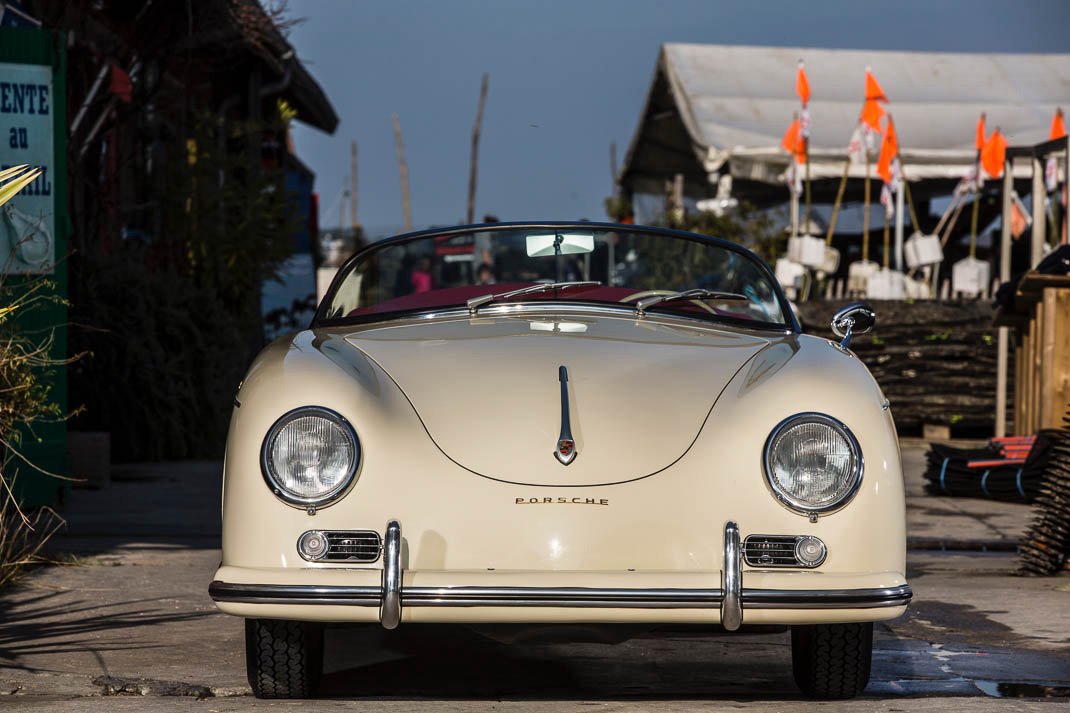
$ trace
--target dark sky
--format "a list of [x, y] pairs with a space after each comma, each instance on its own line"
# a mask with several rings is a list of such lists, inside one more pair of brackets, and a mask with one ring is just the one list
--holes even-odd
[[[349, 142], [359, 143], [359, 218], [372, 234], [399, 230], [402, 221], [399, 180], [389, 114], [397, 112], [403, 125], [415, 227], [460, 223], [465, 215], [470, 138], [482, 72], [492, 74], [480, 152], [477, 218], [491, 212], [503, 220], [603, 218], [602, 199], [610, 192], [609, 143], [615, 141], [622, 159], [639, 115], [661, 42], [678, 42], [944, 51], [1070, 52], [1070, 0], [905, 0], [824, 2], [819, 0], [729, 2], [706, 0], [290, 0], [291, 15], [306, 20], [291, 31], [298, 54], [324, 88], [342, 120], [333, 137], [300, 125], [294, 134], [299, 155], [317, 175], [322, 227], [337, 226], [340, 188], [349, 173]], [[793, 92], [793, 77], [784, 77], [785, 97]]]

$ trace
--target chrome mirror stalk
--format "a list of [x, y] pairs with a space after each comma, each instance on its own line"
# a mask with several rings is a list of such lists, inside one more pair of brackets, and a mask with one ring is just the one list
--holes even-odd
[[848, 348], [854, 335], [861, 334], [871, 331], [876, 326], [876, 315], [874, 310], [867, 304], [863, 302], [855, 302], [848, 305], [836, 312], [831, 321], [831, 328], [834, 334], [841, 338], [840, 347], [844, 349]]

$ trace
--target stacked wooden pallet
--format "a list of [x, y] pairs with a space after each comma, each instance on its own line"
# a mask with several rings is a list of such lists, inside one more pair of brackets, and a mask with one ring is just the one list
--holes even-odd
[[1064, 419], [1065, 427], [1056, 432], [1052, 453], [1041, 480], [1034, 510], [1034, 518], [1020, 551], [1020, 565], [1022, 573], [1038, 575], [1051, 575], [1066, 567], [1070, 558], [1070, 411]]
[[[934, 301], [873, 301], [872, 305], [879, 316], [874, 332], [854, 338], [851, 348], [868, 367], [892, 404], [892, 412], [901, 435], [920, 435], [924, 425], [950, 426], [956, 435], [977, 437], [991, 435], [994, 425], [997, 350], [996, 341], [997, 330], [992, 327], [993, 310], [988, 303], [975, 301], [938, 302]], [[829, 327], [831, 316], [848, 302], [840, 301], [811, 301], [798, 305], [805, 332], [835, 339]]]

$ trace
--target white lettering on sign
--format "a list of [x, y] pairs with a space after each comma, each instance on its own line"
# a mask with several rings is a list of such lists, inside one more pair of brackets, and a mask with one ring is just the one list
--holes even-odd
[[19, 274], [51, 274], [55, 265], [54, 130], [52, 106], [53, 88], [51, 66], [0, 63], [0, 170], [22, 164], [42, 168], [42, 174], [0, 209], [0, 273]]

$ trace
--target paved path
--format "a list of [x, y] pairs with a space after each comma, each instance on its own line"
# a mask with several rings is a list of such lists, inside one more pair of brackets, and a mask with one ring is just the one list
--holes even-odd
[[1030, 522], [1030, 508], [1026, 505], [968, 498], [934, 497], [924, 491], [925, 443], [917, 439], [903, 440], [902, 449], [907, 501], [908, 545], [914, 549], [965, 549], [1014, 551], [1014, 547], [1021, 539]]
[[[375, 627], [331, 629], [327, 637], [329, 666], [324, 684], [327, 701], [270, 703], [253, 700], [244, 679], [242, 622], [217, 613], [204, 591], [217, 563], [219, 468], [215, 463], [185, 463], [123, 468], [107, 491], [76, 491], [67, 512], [70, 528], [54, 547], [80, 556], [77, 565], [40, 569], [0, 596], [0, 711], [170, 711], [329, 710], [357, 707], [375, 711], [442, 710], [649, 710], [670, 711], [758, 709], [804, 711], [826, 709], [829, 705], [800, 700], [791, 680], [788, 634], [760, 635], [679, 634], [671, 638], [639, 638], [618, 645], [584, 644], [503, 647], [458, 629], [404, 627], [388, 637]], [[1070, 696], [1070, 576], [1042, 579], [1014, 577], [1014, 553], [999, 551], [1020, 536], [1030, 513], [1026, 506], [928, 497], [921, 491], [921, 450], [908, 444], [903, 451], [907, 465], [910, 537], [930, 548], [936, 541], [955, 551], [911, 550], [908, 574], [917, 596], [906, 617], [878, 627], [873, 680], [863, 699], [835, 705], [845, 711], [997, 710], [1015, 710], [1038, 705], [1037, 700], [997, 700], [994, 696]], [[371, 642], [388, 644], [388, 651], [371, 659], [362, 653]]]

